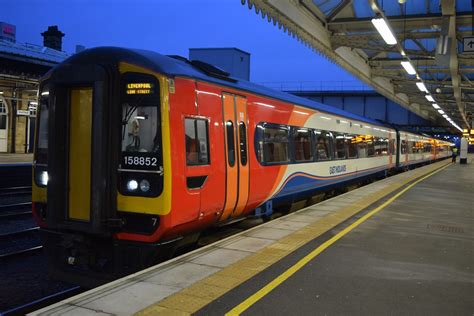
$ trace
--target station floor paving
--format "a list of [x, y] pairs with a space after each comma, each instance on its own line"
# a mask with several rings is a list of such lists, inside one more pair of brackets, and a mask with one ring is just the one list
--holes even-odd
[[270, 315], [305, 314], [324, 315], [365, 315], [382, 314], [405, 315], [472, 315], [474, 311], [474, 160], [467, 165], [451, 164], [446, 160], [385, 179], [309, 207], [156, 266], [32, 313], [36, 315], [184, 315], [219, 315], [223, 314]]

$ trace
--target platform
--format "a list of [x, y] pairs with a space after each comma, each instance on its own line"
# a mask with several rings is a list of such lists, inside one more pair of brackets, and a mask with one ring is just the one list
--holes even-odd
[[474, 200], [474, 161], [467, 165], [451, 164], [446, 160], [381, 180], [233, 236], [219, 242], [84, 293], [33, 313], [33, 315], [128, 315], [136, 313], [141, 315], [174, 314], [220, 315], [225, 314], [389, 314], [471, 314], [474, 309], [474, 298], [472, 294], [474, 275], [474, 221], [472, 215]]
[[16, 164], [20, 163], [21, 164], [28, 163], [32, 163], [33, 161], [33, 154], [18, 154], [4, 153], [0, 153], [0, 165], [7, 164]]

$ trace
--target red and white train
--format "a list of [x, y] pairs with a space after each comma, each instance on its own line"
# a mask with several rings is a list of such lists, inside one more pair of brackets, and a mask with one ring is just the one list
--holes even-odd
[[318, 103], [231, 78], [225, 72], [205, 63], [166, 56], [147, 51], [105, 47], [87, 50], [71, 57], [50, 71], [41, 81], [35, 152], [33, 193], [34, 214], [41, 228], [52, 271], [57, 277], [85, 284], [105, 281], [153, 264], [173, 252], [178, 247], [195, 241], [200, 232], [213, 225], [220, 225], [249, 216], [270, 215], [274, 210], [307, 200], [321, 192], [384, 175], [390, 172], [446, 158], [449, 154], [447, 142], [396, 130], [387, 125]]

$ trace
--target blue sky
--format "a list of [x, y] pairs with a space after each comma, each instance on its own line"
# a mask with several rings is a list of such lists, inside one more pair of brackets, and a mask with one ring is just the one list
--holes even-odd
[[77, 43], [87, 47], [104, 46], [117, 46], [139, 48], [153, 50], [163, 54], [175, 54], [188, 57], [188, 48], [215, 47], [237, 47], [251, 53], [251, 80], [255, 82], [344, 81], [356, 81], [356, 79], [338, 66], [316, 53], [251, 11], [238, 0], [57, 0], [8, 0], [3, 2], [0, 14], [0, 21], [15, 24], [17, 28], [17, 42], [24, 43], [42, 44], [41, 32], [45, 31], [49, 25], [57, 25], [66, 35], [63, 39], [63, 50], [73, 53]]

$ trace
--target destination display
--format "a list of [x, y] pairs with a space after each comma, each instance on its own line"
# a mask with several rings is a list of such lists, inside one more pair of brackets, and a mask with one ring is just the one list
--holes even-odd
[[154, 84], [152, 83], [127, 83], [126, 86], [126, 94], [129, 95], [149, 95], [154, 93]]

